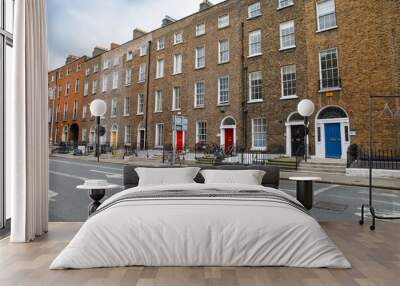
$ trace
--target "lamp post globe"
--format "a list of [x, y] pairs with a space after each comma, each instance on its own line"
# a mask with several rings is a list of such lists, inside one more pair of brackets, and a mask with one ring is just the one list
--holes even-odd
[[298, 112], [300, 115], [304, 117], [308, 117], [312, 115], [313, 114], [315, 110], [315, 106], [313, 102], [312, 101], [308, 99], [303, 99], [298, 105]]
[[90, 110], [93, 116], [97, 117], [101, 117], [102, 116], [106, 113], [107, 107], [105, 100], [97, 99], [93, 101], [92, 102], [90, 105]]

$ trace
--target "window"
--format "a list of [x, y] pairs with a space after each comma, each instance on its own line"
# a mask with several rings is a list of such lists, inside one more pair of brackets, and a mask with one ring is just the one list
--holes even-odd
[[174, 57], [174, 61], [173, 72], [174, 76], [175, 74], [179, 74], [182, 73], [182, 55], [180, 54], [175, 54]]
[[57, 123], [59, 120], [60, 108], [59, 104], [56, 109], [56, 119], [55, 117]]
[[163, 50], [165, 47], [165, 38], [163, 37], [164, 38], [159, 38], [157, 41], [157, 50]]
[[197, 121], [196, 124], [196, 143], [200, 143], [203, 144], [207, 143], [207, 125], [206, 121]]
[[60, 128], [56, 127], [55, 134], [55, 138], [54, 142], [55, 144], [59, 144], [59, 129]]
[[70, 92], [70, 85], [68, 81], [66, 83], [66, 96], [69, 96]]
[[67, 75], [68, 77], [71, 73], [71, 68], [67, 68], [66, 76]]
[[294, 4], [294, 0], [278, 0], [279, 3], [278, 6], [279, 9], [284, 8], [290, 6]]
[[249, 55], [250, 57], [253, 56], [261, 55], [262, 54], [261, 43], [261, 30], [257, 30], [249, 33]]
[[142, 63], [141, 65], [140, 63], [139, 70], [139, 82], [144, 82], [146, 78], [146, 64]]
[[87, 110], [87, 106], [85, 104], [82, 109], [82, 119], [86, 119]]
[[131, 50], [127, 50], [126, 60], [129, 61], [133, 59], [133, 51]]
[[93, 73], [97, 73], [98, 72], [99, 64], [95, 64], [93, 68]]
[[54, 82], [55, 78], [55, 76], [53, 74], [51, 77], [51, 82]]
[[124, 116], [129, 116], [130, 112], [130, 97], [128, 96], [124, 98]]
[[144, 56], [147, 55], [147, 51], [148, 47], [146, 43], [144, 46], [143, 44], [140, 48], [139, 53], [140, 56]]
[[103, 63], [103, 70], [104, 70], [108, 69], [109, 65], [109, 61], [108, 60], [104, 60]]
[[265, 150], [267, 146], [267, 132], [266, 119], [262, 118], [257, 118], [259, 119], [253, 119], [252, 122], [252, 148], [254, 149], [258, 149]]
[[181, 108], [181, 88], [179, 87], [174, 87], [173, 90], [172, 106], [172, 110], [180, 110]]
[[229, 104], [229, 77], [222, 77], [218, 79], [218, 104]]
[[320, 89], [322, 90], [331, 89], [335, 89], [340, 88], [340, 82], [338, 62], [338, 52], [336, 48], [327, 50], [320, 52]]
[[131, 145], [131, 126], [127, 125], [126, 127], [125, 125], [125, 130], [124, 135], [125, 133], [124, 139], [125, 145]]
[[138, 94], [137, 101], [137, 114], [140, 115], [144, 113], [144, 95], [142, 94]]
[[206, 67], [205, 66], [205, 47], [199, 47], [201, 48], [196, 48], [196, 50], [195, 55], [196, 53], [195, 62], [195, 68], [197, 69]]
[[280, 26], [280, 46], [281, 50], [295, 47], [295, 34], [294, 21], [287, 21], [289, 22], [281, 23]]
[[78, 114], [78, 102], [76, 99], [74, 102], [73, 109], [73, 113], [72, 120], [77, 120]]
[[229, 62], [230, 58], [229, 49], [229, 40], [220, 40], [219, 43], [219, 55], [218, 60], [220, 64]]
[[90, 68], [88, 68], [90, 67], [86, 68], [85, 72], [85, 76], [89, 76], [90, 74]]
[[218, 29], [221, 29], [229, 26], [229, 15], [223, 15], [218, 17]]
[[317, 17], [318, 31], [322, 31], [337, 27], [336, 24], [335, 0], [321, 0], [316, 4], [317, 6]]
[[131, 68], [127, 68], [125, 74], [125, 85], [128, 86], [132, 84], [132, 70]]
[[113, 89], [117, 89], [118, 87], [119, 76], [119, 72], [116, 70], [117, 71], [113, 71], [113, 82], [112, 87]]
[[64, 106], [63, 116], [63, 120], [66, 121], [67, 119], [67, 117], [68, 113], [67, 115], [68, 111], [68, 103], [65, 103]]
[[163, 145], [163, 137], [164, 125], [162, 123], [158, 123], [156, 124], [155, 141], [155, 147], [162, 147]]
[[262, 91], [262, 75], [261, 71], [256, 71], [258, 72], [251, 72], [249, 75], [249, 102], [256, 102], [261, 101], [263, 100]]
[[175, 32], [174, 35], [174, 45], [179, 44], [183, 42], [183, 32]]
[[113, 61], [113, 65], [116, 66], [120, 65], [119, 64], [119, 57], [115, 57]]
[[113, 98], [111, 104], [111, 117], [116, 117], [117, 115], [117, 99], [115, 98]]
[[76, 72], [79, 72], [81, 69], [81, 64], [77, 64], [76, 68]]
[[97, 80], [93, 80], [92, 85], [92, 95], [96, 95], [97, 91]]
[[79, 89], [80, 81], [81, 80], [77, 79], [75, 81], [75, 91], [74, 89], [75, 93], [78, 93]]
[[248, 17], [249, 19], [254, 18], [261, 15], [261, 3], [258, 1], [248, 6]]
[[195, 100], [194, 105], [196, 108], [200, 107], [204, 107], [205, 89], [205, 82], [203, 81], [197, 81], [195, 84]]
[[88, 81], [85, 81], [84, 86], [84, 96], [88, 96], [89, 92], [89, 85]]
[[87, 139], [87, 129], [86, 128], [82, 128], [82, 137], [81, 141], [86, 143]]
[[202, 24], [197, 24], [196, 26], [196, 30], [195, 32], [196, 36], [200, 36], [205, 34], [206, 32], [206, 27], [205, 23], [200, 23]]
[[155, 103], [154, 112], [162, 112], [162, 92], [160, 91], [156, 91], [155, 94]]
[[107, 92], [108, 81], [108, 77], [107, 75], [103, 75], [102, 82], [102, 90], [103, 94], [105, 92]]
[[164, 76], [164, 60], [162, 59], [158, 59], [156, 65], [156, 79], [163, 78]]
[[284, 98], [293, 97], [297, 97], [296, 94], [296, 66], [294, 65], [290, 65], [286, 66], [281, 67], [281, 73], [282, 93], [282, 97]]
[[58, 87], [58, 96], [59, 98], [62, 94], [62, 87], [60, 84]]

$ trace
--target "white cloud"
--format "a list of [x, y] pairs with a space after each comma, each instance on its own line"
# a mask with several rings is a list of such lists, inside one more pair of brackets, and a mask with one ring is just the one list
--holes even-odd
[[[164, 16], [168, 15], [174, 18], [179, 19], [197, 11], [201, 0], [153, 0], [151, 1], [141, 0], [47, 0], [49, 51], [49, 68], [53, 69], [64, 64], [66, 58], [69, 54], [80, 55], [90, 55], [95, 46], [109, 47], [110, 42], [123, 43], [131, 39], [133, 28], [140, 28], [147, 31], [153, 30], [159, 27]], [[221, 0], [211, 2], [218, 4]]]

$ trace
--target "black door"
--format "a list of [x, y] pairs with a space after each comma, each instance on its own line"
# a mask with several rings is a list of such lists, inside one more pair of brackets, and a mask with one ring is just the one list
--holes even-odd
[[144, 150], [145, 148], [145, 130], [140, 130], [139, 133], [140, 139], [139, 137], [140, 143], [140, 147], [139, 145], [140, 150]]
[[305, 130], [303, 125], [294, 125], [296, 126], [291, 126], [291, 140], [292, 156], [304, 156], [304, 130]]

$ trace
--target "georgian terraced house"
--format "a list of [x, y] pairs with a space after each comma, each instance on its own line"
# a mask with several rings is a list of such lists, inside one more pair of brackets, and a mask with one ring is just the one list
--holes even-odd
[[[54, 143], [94, 144], [94, 120], [89, 111], [90, 102], [97, 97], [107, 101], [108, 110], [101, 124], [107, 128], [101, 142], [117, 147], [134, 146], [138, 149], [155, 149], [172, 144], [174, 135], [177, 145], [193, 149], [196, 143], [215, 144], [294, 155], [302, 144], [303, 120], [296, 110], [300, 99], [309, 98], [315, 103], [316, 111], [310, 119], [310, 132], [308, 139], [312, 154], [321, 158], [346, 158], [348, 146], [352, 143], [363, 145], [368, 142], [367, 119], [369, 95], [395, 95], [400, 93], [400, 62], [398, 54], [400, 47], [400, 20], [397, 13], [400, 4], [396, 1], [300, 0], [228, 0], [216, 5], [204, 0], [198, 12], [179, 20], [166, 17], [160, 28], [149, 33], [135, 29], [132, 40], [122, 45], [111, 44], [110, 50], [95, 49], [92, 58], [84, 57], [67, 61], [66, 65], [49, 73], [50, 140]], [[388, 124], [376, 130], [381, 146], [396, 146], [400, 140], [390, 130], [394, 125]], [[172, 128], [172, 115], [181, 115], [188, 118], [188, 131], [173, 133]]]

